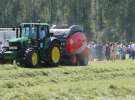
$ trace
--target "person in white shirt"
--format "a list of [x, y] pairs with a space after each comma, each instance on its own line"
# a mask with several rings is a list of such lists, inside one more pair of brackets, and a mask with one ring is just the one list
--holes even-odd
[[135, 43], [133, 43], [131, 44], [132, 56], [133, 61], [135, 58]]
[[46, 35], [44, 28], [42, 27], [39, 35], [40, 37], [40, 46], [42, 49], [45, 43], [45, 40], [44, 42]]
[[41, 28], [40, 35], [40, 40], [44, 39], [46, 35], [45, 32], [44, 28]]
[[128, 50], [129, 58], [131, 59], [132, 58], [132, 54], [131, 43], [128, 45]]

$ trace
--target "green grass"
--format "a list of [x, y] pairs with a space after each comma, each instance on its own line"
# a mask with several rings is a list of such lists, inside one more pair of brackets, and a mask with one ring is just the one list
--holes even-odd
[[99, 62], [93, 62], [91, 65], [87, 66], [81, 66], [77, 67], [73, 66], [61, 66], [57, 68], [34, 68], [36, 69], [28, 68], [24, 68], [18, 67], [15, 65], [0, 65], [0, 100], [135, 100], [135, 63], [134, 61], [126, 60], [127, 61], [106, 62], [107, 61]]

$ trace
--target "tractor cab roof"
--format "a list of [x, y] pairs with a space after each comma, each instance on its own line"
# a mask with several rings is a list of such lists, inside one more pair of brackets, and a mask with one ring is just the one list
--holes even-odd
[[20, 26], [24, 26], [27, 25], [25, 26], [31, 25], [31, 26], [35, 25], [40, 26], [49, 26], [49, 24], [45, 23], [21, 23]]

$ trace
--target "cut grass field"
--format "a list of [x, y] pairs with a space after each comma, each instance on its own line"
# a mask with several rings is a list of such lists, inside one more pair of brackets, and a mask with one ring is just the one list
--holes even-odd
[[15, 65], [0, 65], [0, 100], [135, 100], [135, 62], [130, 60], [125, 60], [127, 61], [106, 62], [106, 61], [101, 62], [95, 61], [97, 62], [94, 62], [88, 66], [61, 66], [57, 68], [37, 68], [33, 69], [31, 68], [24, 68], [18, 67]]

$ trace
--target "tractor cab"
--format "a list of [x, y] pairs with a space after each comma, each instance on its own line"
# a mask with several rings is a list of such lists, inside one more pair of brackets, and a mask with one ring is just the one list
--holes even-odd
[[45, 44], [45, 40], [49, 35], [49, 25], [45, 23], [23, 23], [19, 26], [19, 30], [17, 30], [17, 36], [16, 34], [17, 38], [28, 38], [28, 41], [30, 45], [43, 48]]

